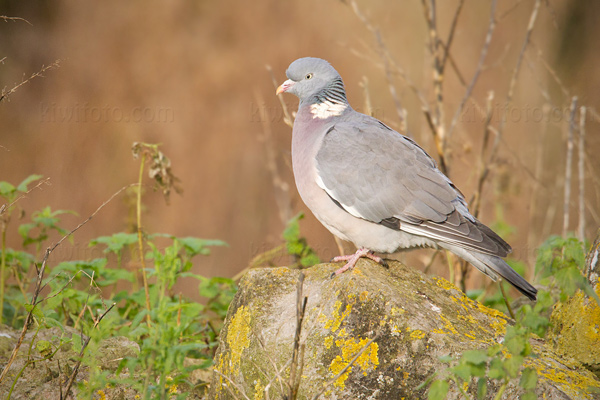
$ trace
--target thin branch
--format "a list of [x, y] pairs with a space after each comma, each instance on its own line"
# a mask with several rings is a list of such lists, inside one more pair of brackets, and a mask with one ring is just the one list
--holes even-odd
[[[91, 335], [88, 336], [82, 346], [82, 348], [79, 354], [77, 362], [68, 382], [67, 386], [64, 392], [65, 394], [64, 400], [68, 399], [70, 395], [70, 390], [76, 376], [77, 376], [83, 357], [84, 352], [89, 343], [91, 339]], [[105, 310], [103, 314], [101, 314], [99, 318], [95, 321], [92, 329], [96, 328], [101, 321], [107, 313], [111, 311], [116, 304], [117, 303], [113, 303], [109, 308]], [[60, 400], [63, 400], [62, 396]]]
[[534, 28], [538, 13], [539, 7], [541, 3], [541, 0], [536, 0], [532, 13], [531, 13], [525, 37], [514, 71], [509, 85], [509, 89], [507, 97], [507, 103], [512, 102], [513, 92], [516, 83], [525, 51], [529, 43], [531, 34]]
[[6, 91], [3, 89], [0, 95], [0, 102], [7, 99], [12, 94], [18, 90], [19, 88], [35, 78], [39, 77], [43, 77], [43, 75], [46, 71], [51, 69], [60, 67], [61, 60], [55, 60], [53, 63], [47, 66], [42, 66], [41, 70], [37, 72], [32, 74], [29, 78], [23, 79], [20, 83], [15, 85], [12, 89]]
[[[462, 10], [464, 4], [464, 0], [460, 0], [454, 15], [451, 25], [449, 33], [448, 38], [445, 45], [443, 46], [444, 50], [444, 55], [442, 59], [440, 71], [444, 72], [446, 62], [450, 54], [449, 51], [453, 41], [459, 16]], [[442, 45], [444, 44], [440, 43]]]
[[469, 85], [452, 119], [447, 135], [447, 140], [450, 140], [454, 128], [463, 110], [466, 101], [470, 98], [475, 85], [483, 68], [484, 62], [486, 58], [496, 24], [495, 16], [497, 0], [491, 0], [490, 16], [487, 34], [481, 51], [477, 67]]
[[300, 344], [301, 339], [302, 323], [304, 319], [307, 302], [308, 298], [303, 296], [303, 284], [305, 276], [301, 271], [298, 278], [297, 289], [296, 316], [296, 326], [290, 371], [289, 382], [288, 380], [289, 393], [288, 400], [296, 400], [298, 395], [298, 391], [301, 379], [303, 367], [303, 345]]
[[579, 200], [579, 212], [578, 235], [579, 240], [583, 242], [585, 238], [585, 206], [584, 202], [585, 198], [585, 134], [586, 109], [585, 105], [580, 107], [579, 128], [578, 162]]
[[[383, 66], [388, 86], [389, 91], [394, 101], [395, 106], [400, 122], [400, 129], [402, 133], [408, 135], [406, 121], [406, 111], [402, 106], [392, 79], [392, 73], [389, 65], [394, 63], [384, 42], [379, 29], [372, 24], [369, 20], [361, 11], [356, 2], [357, 1], [352, 0], [348, 2], [342, 0], [342, 3], [349, 4], [354, 13], [364, 25], [374, 36], [378, 46], [377, 52], [383, 62]], [[419, 91], [414, 84], [410, 85], [413, 90]], [[401, 75], [404, 75], [402, 70]]]
[[[248, 396], [244, 393], [243, 388], [242, 388], [238, 385], [229, 377], [225, 375], [215, 368], [214, 371], [215, 372], [222, 377], [228, 380], [234, 388], [235, 388], [243, 395], [246, 400], [250, 400]], [[238, 398], [232, 390], [226, 384], [222, 384], [230, 393], [235, 399], [239, 399]]]
[[470, 203], [471, 205], [472, 213], [477, 219], [480, 208], [482, 192], [485, 181], [490, 171], [490, 164], [485, 159], [485, 151], [487, 147], [489, 139], [489, 135], [492, 130], [491, 123], [493, 112], [494, 91], [490, 91], [486, 103], [486, 118], [484, 128], [482, 147], [480, 152], [479, 171], [476, 190]]
[[[283, 96], [284, 95], [280, 94], [277, 96], [280, 103], [281, 104], [284, 115], [284, 123], [290, 127], [290, 128], [294, 128], [293, 127], [294, 118], [293, 118], [288, 110], [287, 105], [283, 99]], [[275, 88], [277, 88], [278, 84], [273, 72], [272, 68], [270, 65], [266, 65], [265, 67], [270, 74], [272, 82]]]
[[513, 320], [515, 319], [515, 316], [514, 311], [513, 311], [505, 291], [502, 280], [501, 279], [498, 283], [501, 293], [505, 302], [505, 304], [508, 310], [510, 315]]
[[574, 143], [575, 120], [575, 116], [577, 104], [577, 97], [574, 96], [571, 103], [568, 132], [567, 145], [567, 150], [565, 172], [564, 200], [563, 207], [563, 226], [562, 233], [563, 237], [566, 237], [569, 225], [570, 213], [571, 180], [572, 176], [572, 163]]
[[448, 164], [446, 160], [446, 132], [444, 123], [443, 82], [443, 77], [442, 62], [440, 52], [440, 42], [437, 26], [437, 12], [435, 0], [422, 0], [422, 4], [426, 21], [429, 31], [429, 52], [433, 58], [432, 67], [432, 76], [435, 99], [435, 105], [433, 118], [429, 117], [432, 121], [429, 125], [434, 127], [432, 131], [439, 159], [439, 168], [444, 174], [448, 175]]
[[5, 22], [12, 21], [22, 21], [28, 24], [28, 25], [33, 26], [29, 21], [25, 19], [20, 17], [16, 17], [0, 16], [0, 19], [4, 20]]
[[41, 267], [38, 272], [35, 289], [32, 298], [31, 305], [33, 306], [26, 316], [22, 331], [13, 351], [0, 376], [0, 384], [6, 376], [11, 365], [15, 359], [24, 339], [30, 325], [33, 319], [33, 312], [39, 296], [42, 289], [42, 283], [47, 262], [50, 255], [62, 242], [72, 235], [84, 225], [88, 222], [103, 208], [118, 195], [123, 191], [136, 184], [132, 184], [124, 187], [119, 190], [97, 208], [89, 217], [68, 233], [62, 237], [59, 241], [46, 249], [45, 254], [43, 258]]
[[[277, 158], [275, 149], [273, 143], [273, 139], [271, 129], [271, 124], [268, 123], [266, 116], [260, 116], [262, 127], [262, 135], [259, 136], [259, 141], [264, 143], [266, 155], [266, 166], [270, 173], [274, 190], [274, 196], [278, 209], [281, 222], [285, 225], [292, 218], [292, 203], [290, 193], [290, 188], [287, 182], [282, 178], [277, 165]], [[264, 100], [261, 94], [257, 92], [255, 94], [255, 100], [258, 106], [264, 104]], [[287, 114], [284, 107], [284, 115]]]
[[49, 180], [50, 182], [50, 178], [49, 177], [39, 181], [36, 185], [32, 187], [25, 192], [20, 195], [14, 200], [11, 203], [0, 206], [0, 215], [1, 215], [9, 209], [15, 204], [19, 201], [24, 198], [30, 193], [34, 190], [38, 188], [43, 184], [45, 184], [50, 185]]

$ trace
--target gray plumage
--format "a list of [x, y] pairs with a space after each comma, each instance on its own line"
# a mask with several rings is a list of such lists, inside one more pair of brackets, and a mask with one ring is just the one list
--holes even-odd
[[529, 298], [534, 300], [537, 290], [501, 260], [512, 251], [510, 245], [470, 214], [464, 196], [438, 168], [434, 160], [411, 139], [400, 134], [376, 119], [353, 110], [347, 102], [343, 82], [337, 71], [324, 60], [313, 58], [303, 58], [292, 62], [286, 73], [289, 79], [278, 88], [278, 93], [289, 92], [299, 97], [300, 103], [293, 130], [292, 147], [292, 161], [297, 188], [303, 200], [319, 220], [336, 236], [354, 243], [357, 247], [384, 253], [391, 253], [402, 249], [422, 246], [447, 249], [469, 262], [494, 280], [501, 276]]

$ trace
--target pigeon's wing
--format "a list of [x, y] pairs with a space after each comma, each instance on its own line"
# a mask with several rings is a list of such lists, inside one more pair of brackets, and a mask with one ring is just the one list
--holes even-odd
[[503, 257], [511, 252], [511, 247], [489, 228], [482, 224], [469, 213], [464, 197], [448, 178], [439, 171], [434, 160], [412, 140], [394, 131], [376, 119], [366, 117], [357, 122], [346, 121], [340, 122], [329, 128], [323, 139], [322, 145], [316, 155], [317, 183], [329, 196], [333, 202], [354, 216], [395, 229], [412, 233], [480, 252]]

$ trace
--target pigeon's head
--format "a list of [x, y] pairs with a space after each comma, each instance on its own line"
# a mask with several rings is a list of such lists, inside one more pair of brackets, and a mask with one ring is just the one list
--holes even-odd
[[291, 63], [286, 72], [288, 79], [282, 85], [277, 88], [276, 94], [287, 92], [296, 95], [301, 101], [308, 100], [323, 91], [333, 86], [341, 87], [343, 91], [343, 84], [340, 76], [336, 70], [326, 61], [318, 58], [307, 57], [298, 59]]

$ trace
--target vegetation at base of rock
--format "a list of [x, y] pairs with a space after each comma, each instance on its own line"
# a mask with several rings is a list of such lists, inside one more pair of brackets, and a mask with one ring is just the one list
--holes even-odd
[[[33, 323], [27, 329], [36, 333], [29, 346], [20, 348], [20, 356], [28, 360], [19, 372], [10, 370], [5, 379], [10, 390], [2, 394], [10, 398], [22, 374], [45, 359], [53, 369], [57, 362], [53, 358], [57, 351], [68, 348], [77, 353], [83, 350], [82, 367], [83, 377], [77, 387], [78, 396], [94, 398], [101, 392], [108, 396], [116, 385], [128, 387], [141, 398], [185, 398], [191, 393], [202, 393], [205, 382], [189, 380], [195, 370], [210, 368], [217, 337], [230, 302], [237, 289], [232, 279], [217, 277], [209, 278], [192, 273], [191, 268], [199, 262], [198, 256], [209, 256], [211, 247], [226, 245], [221, 241], [143, 232], [144, 261], [148, 262], [146, 271], [148, 278], [148, 309], [144, 289], [139, 280], [140, 258], [137, 233], [120, 232], [92, 239], [88, 245], [91, 250], [100, 249], [102, 256], [91, 259], [56, 261], [47, 270], [42, 284], [45, 288], [43, 300], [31, 305], [30, 298], [42, 260], [41, 250], [47, 243], [51, 230], [65, 236], [68, 232], [60, 218], [75, 212], [62, 210], [55, 211], [47, 207], [32, 213], [29, 221], [22, 222], [16, 229], [22, 240], [23, 250], [8, 248], [6, 237], [12, 233], [16, 213], [24, 221], [27, 212], [19, 208], [18, 197], [31, 190], [32, 184], [45, 182], [40, 175], [31, 175], [18, 185], [0, 181], [0, 195], [6, 204], [2, 211], [2, 322], [15, 329], [22, 329], [27, 313], [33, 312]], [[124, 337], [139, 345], [139, 351], [129, 353], [121, 349], [115, 351], [112, 371], [101, 360], [107, 349], [103, 347], [108, 338]], [[199, 295], [206, 299], [203, 305], [184, 296], [174, 287], [182, 279], [188, 284], [196, 280]], [[58, 330], [51, 340], [35, 340], [39, 333], [53, 328]], [[97, 324], [98, 316], [113, 303], [117, 305]], [[75, 360], [62, 360], [62, 368], [73, 369]], [[11, 341], [11, 348], [3, 352], [7, 358], [15, 345]], [[56, 379], [59, 372], [55, 372], [47, 379]], [[137, 195], [138, 186], [129, 194]]]
[[[596, 302], [590, 306], [593, 310], [570, 313], [580, 320], [586, 320], [580, 330], [586, 330], [600, 321], [586, 321], [590, 315], [600, 314], [600, 300], [585, 276], [585, 250], [588, 246], [574, 237], [551, 236], [543, 243], [538, 252], [536, 263], [536, 275], [539, 279], [540, 288], [536, 304], [525, 304], [519, 310], [514, 325], [507, 326], [503, 342], [485, 349], [467, 351], [458, 358], [444, 356], [441, 360], [452, 365], [444, 371], [436, 373], [439, 378], [433, 381], [429, 390], [429, 399], [444, 398], [452, 381], [465, 398], [485, 399], [489, 383], [496, 380], [500, 385], [501, 392], [511, 380], [518, 380], [524, 391], [520, 398], [528, 400], [536, 399], [535, 389], [538, 381], [538, 374], [535, 368], [527, 367], [538, 355], [531, 349], [530, 340], [534, 336], [545, 338], [550, 325], [550, 316], [552, 309], [556, 312], [564, 308], [564, 303], [572, 304], [583, 297], [583, 292]], [[595, 345], [578, 340], [585, 353], [594, 352]], [[578, 353], [575, 349], [562, 352], [573, 356]], [[494, 299], [487, 304], [495, 307], [500, 303]], [[579, 354], [577, 359], [584, 362], [585, 355]], [[560, 319], [554, 319], [555, 325], [565, 318], [564, 314]], [[555, 338], [554, 342], [561, 341]]]

